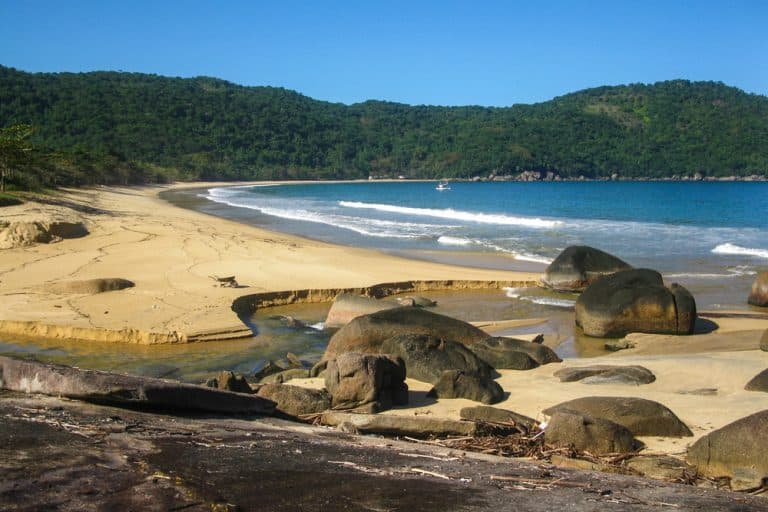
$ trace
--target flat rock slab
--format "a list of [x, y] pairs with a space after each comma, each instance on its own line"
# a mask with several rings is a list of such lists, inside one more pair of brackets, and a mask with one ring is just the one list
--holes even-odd
[[584, 397], [559, 404], [544, 410], [544, 414], [553, 415], [557, 412], [563, 411], [576, 412], [607, 419], [625, 427], [636, 436], [686, 437], [693, 435], [689, 428], [670, 410], [660, 403], [644, 399], [632, 397]]
[[332, 426], [349, 425], [361, 433], [369, 433], [419, 437], [460, 435], [461, 436], [472, 436], [482, 433], [481, 427], [473, 422], [436, 418], [370, 414], [359, 414], [335, 412], [327, 412], [322, 415], [321, 424]]
[[55, 396], [61, 396], [93, 402], [124, 406], [168, 409], [175, 410], [194, 410], [228, 414], [272, 414], [275, 409], [275, 402], [256, 396], [177, 382], [98, 371], [0, 356], [0, 388], [29, 393], [38, 393]]
[[571, 382], [580, 381], [586, 384], [623, 384], [638, 385], [651, 383], [655, 381], [655, 376], [651, 371], [641, 366], [594, 365], [590, 366], [563, 368], [556, 371], [553, 375], [559, 378], [561, 382]]
[[0, 509], [6, 511], [57, 510], [121, 510], [206, 512], [221, 510], [289, 512], [299, 510], [417, 510], [425, 512], [460, 510], [466, 512], [514, 510], [538, 512], [561, 510], [579, 512], [606, 510], [650, 512], [664, 510], [750, 512], [767, 510], [765, 498], [654, 481], [639, 477], [559, 469], [542, 462], [469, 453], [441, 447], [366, 436], [352, 436], [322, 428], [301, 426], [267, 417], [255, 422], [228, 418], [181, 418], [69, 401], [38, 395], [25, 395], [0, 391]]

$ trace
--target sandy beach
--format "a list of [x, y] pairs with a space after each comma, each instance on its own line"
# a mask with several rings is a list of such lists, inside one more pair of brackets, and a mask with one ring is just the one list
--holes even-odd
[[[170, 187], [70, 189], [43, 203], [32, 202], [0, 210], [0, 221], [17, 222], [59, 218], [78, 219], [85, 223], [89, 235], [50, 243], [0, 250], [0, 335], [5, 339], [23, 336], [129, 341], [135, 343], [186, 341], [207, 333], [243, 332], [244, 325], [230, 307], [236, 298], [249, 294], [297, 290], [353, 288], [400, 281], [456, 280], [534, 283], [540, 278], [536, 273], [475, 269], [400, 258], [370, 250], [342, 247], [268, 231], [172, 206], [157, 195]], [[510, 395], [500, 406], [542, 420], [541, 409], [580, 396], [635, 396], [657, 400], [670, 408], [695, 432], [692, 439], [643, 439], [650, 452], [682, 453], [695, 439], [734, 420], [767, 408], [766, 395], [743, 390], [745, 383], [768, 366], [768, 353], [757, 350], [761, 334], [768, 328], [768, 315], [753, 313], [708, 318], [715, 324], [712, 331], [685, 337], [630, 335], [636, 347], [602, 358], [574, 359], [524, 372], [502, 371], [498, 382]], [[644, 365], [658, 377], [653, 384], [639, 386], [562, 383], [551, 374], [559, 368], [597, 363]], [[415, 403], [386, 413], [456, 417], [460, 408], [475, 404], [464, 400], [428, 401], [424, 395], [430, 386], [411, 380], [409, 384]], [[91, 294], [62, 292], [57, 283], [104, 278], [124, 278], [136, 285], [118, 292]], [[220, 287], [212, 276], [234, 276], [241, 288]], [[319, 385], [311, 380], [304, 385]]]

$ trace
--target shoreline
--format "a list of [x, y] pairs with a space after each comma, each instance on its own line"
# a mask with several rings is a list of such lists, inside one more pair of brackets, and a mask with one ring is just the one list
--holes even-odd
[[[539, 273], [468, 268], [402, 258], [373, 250], [339, 246], [251, 226], [171, 205], [159, 197], [160, 192], [174, 187], [114, 188], [63, 190], [52, 204], [35, 203], [3, 208], [3, 218], [10, 221], [48, 217], [80, 217], [89, 229], [88, 236], [4, 250], [0, 272], [0, 328], [9, 322], [36, 322], [54, 326], [65, 337], [73, 333], [67, 329], [83, 329], [95, 332], [144, 332], [175, 336], [243, 328], [244, 324], [230, 307], [238, 297], [271, 293], [279, 301], [305, 290], [361, 289], [383, 283], [427, 281], [537, 282]], [[765, 408], [762, 394], [743, 390], [745, 383], [768, 364], [768, 353], [758, 350], [760, 333], [768, 329], [768, 315], [751, 318], [743, 315], [714, 317], [715, 331], [689, 336], [630, 335], [638, 347], [606, 357], [566, 359], [562, 365], [547, 365], [525, 372], [502, 370], [498, 381], [511, 395], [498, 405], [541, 420], [541, 411], [550, 405], [581, 396], [635, 396], [659, 401], [674, 411], [694, 431], [695, 437], [679, 439], [661, 438], [642, 439], [650, 452], [678, 453], [697, 438], [733, 420]], [[644, 365], [657, 375], [656, 383], [640, 386], [609, 384], [598, 386], [561, 382], [551, 374], [560, 367], [607, 363]], [[412, 405], [383, 413], [456, 418], [461, 408], [475, 403], [459, 399], [433, 401], [426, 399], [427, 384], [409, 380], [414, 399]], [[119, 291], [93, 294], [56, 292], [51, 283], [108, 277], [130, 279], [136, 286]], [[220, 288], [210, 276], [235, 276], [243, 288]], [[706, 388], [717, 388], [715, 395], [682, 394]], [[318, 386], [311, 378], [301, 385]], [[738, 349], [731, 346], [738, 337]]]

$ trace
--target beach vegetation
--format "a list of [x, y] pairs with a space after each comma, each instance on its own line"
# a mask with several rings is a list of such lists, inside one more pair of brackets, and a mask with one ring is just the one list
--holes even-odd
[[714, 82], [673, 81], [593, 88], [558, 97], [543, 103], [500, 108], [416, 106], [374, 100], [350, 105], [315, 100], [293, 91], [274, 87], [245, 87], [205, 76], [186, 79], [125, 72], [62, 73], [28, 73], [0, 66], [0, 127], [35, 126], [27, 140], [34, 148], [26, 172], [5, 177], [7, 182], [18, 187], [159, 182], [185, 180], [336, 179], [405, 176], [409, 178], [469, 178], [519, 174], [526, 171], [565, 178], [667, 178], [675, 175], [713, 177], [764, 175], [768, 174], [768, 98]]

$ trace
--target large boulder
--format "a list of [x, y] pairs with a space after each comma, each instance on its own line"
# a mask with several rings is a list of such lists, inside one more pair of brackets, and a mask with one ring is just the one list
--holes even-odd
[[346, 353], [328, 361], [325, 377], [325, 385], [331, 396], [331, 404], [333, 409], [351, 409], [363, 406], [367, 404], [376, 404], [376, 409], [381, 410], [389, 408], [393, 405], [403, 405], [408, 403], [408, 389], [405, 383], [406, 369], [403, 361], [389, 356], [376, 354]]
[[768, 271], [764, 271], [758, 273], [752, 285], [750, 293], [748, 297], [748, 303], [755, 306], [764, 307], [768, 307]]
[[488, 377], [493, 373], [493, 369], [485, 362], [477, 357], [469, 348], [457, 342], [423, 334], [402, 334], [388, 339], [383, 342], [380, 349], [382, 353], [401, 358], [405, 363], [408, 377], [425, 382], [435, 384], [446, 370], [460, 370]]
[[601, 276], [632, 268], [629, 264], [614, 256], [598, 249], [586, 246], [571, 246], [562, 251], [558, 256], [546, 269], [541, 279], [541, 283], [547, 287], [559, 291], [580, 292]]
[[746, 385], [744, 389], [750, 391], [755, 391], [768, 392], [768, 369], [765, 369], [750, 380]]
[[491, 404], [499, 402], [504, 399], [504, 392], [500, 385], [490, 378], [479, 375], [475, 373], [470, 373], [459, 370], [446, 370], [442, 375], [438, 381], [428, 393], [428, 396], [440, 398], [462, 398], [487, 404]]
[[320, 413], [330, 408], [331, 404], [330, 394], [325, 390], [310, 389], [292, 385], [274, 384], [266, 384], [258, 387], [257, 395], [276, 403], [276, 411], [290, 417], [295, 418], [299, 417], [303, 415]]
[[586, 384], [623, 384], [638, 385], [651, 383], [655, 381], [655, 376], [651, 371], [641, 366], [592, 365], [590, 366], [563, 368], [555, 372], [553, 375], [559, 378], [561, 382], [571, 382], [580, 381]]
[[275, 403], [258, 396], [215, 389], [207, 387], [157, 379], [75, 368], [66, 366], [0, 356], [0, 388], [31, 393], [38, 393], [112, 405], [139, 408], [178, 410], [192, 410], [232, 414], [272, 414], [275, 408]]
[[350, 293], [342, 293], [336, 296], [329, 311], [325, 321], [325, 326], [329, 328], [337, 328], [345, 325], [355, 318], [361, 316], [373, 313], [379, 311], [399, 307], [398, 302], [386, 301]]
[[735, 491], [759, 487], [768, 476], [768, 417], [768, 409], [738, 420], [708, 434], [697, 441], [688, 450], [687, 461], [696, 467], [701, 474], [714, 478], [726, 476], [731, 478], [731, 486]]
[[500, 337], [490, 337], [469, 345], [469, 349], [481, 359], [496, 369], [508, 369], [527, 370], [545, 364], [562, 361], [551, 348], [541, 344], [522, 340]]
[[460, 409], [460, 418], [466, 420], [477, 421], [487, 423], [492, 423], [515, 426], [523, 429], [529, 431], [538, 425], [537, 421], [531, 418], [509, 410], [488, 406], [473, 406]]
[[648, 269], [633, 269], [618, 272], [601, 278], [594, 282], [578, 298], [575, 308], [575, 320], [577, 325], [581, 327], [586, 335], [597, 337], [622, 337], [631, 332], [670, 334], [693, 334], [696, 317], [696, 308], [695, 301], [688, 290], [674, 283], [668, 288], [664, 286], [662, 277], [658, 272]]
[[607, 419], [625, 427], [636, 436], [684, 437], [693, 435], [689, 428], [670, 410], [660, 403], [640, 398], [630, 397], [584, 397], [559, 404], [544, 410], [544, 414], [551, 415], [563, 411], [580, 413], [595, 417]]
[[560, 447], [572, 447], [579, 451], [585, 451], [596, 455], [611, 453], [624, 453], [634, 451], [638, 444], [629, 430], [625, 427], [607, 419], [571, 411], [561, 411], [552, 415], [545, 430], [545, 439], [548, 444]]
[[381, 353], [381, 342], [398, 335], [407, 334], [423, 334], [454, 341], [468, 345], [489, 337], [487, 333], [465, 322], [420, 308], [408, 307], [399, 307], [357, 317], [336, 332], [330, 340], [323, 359], [329, 359], [337, 355], [348, 352]]

